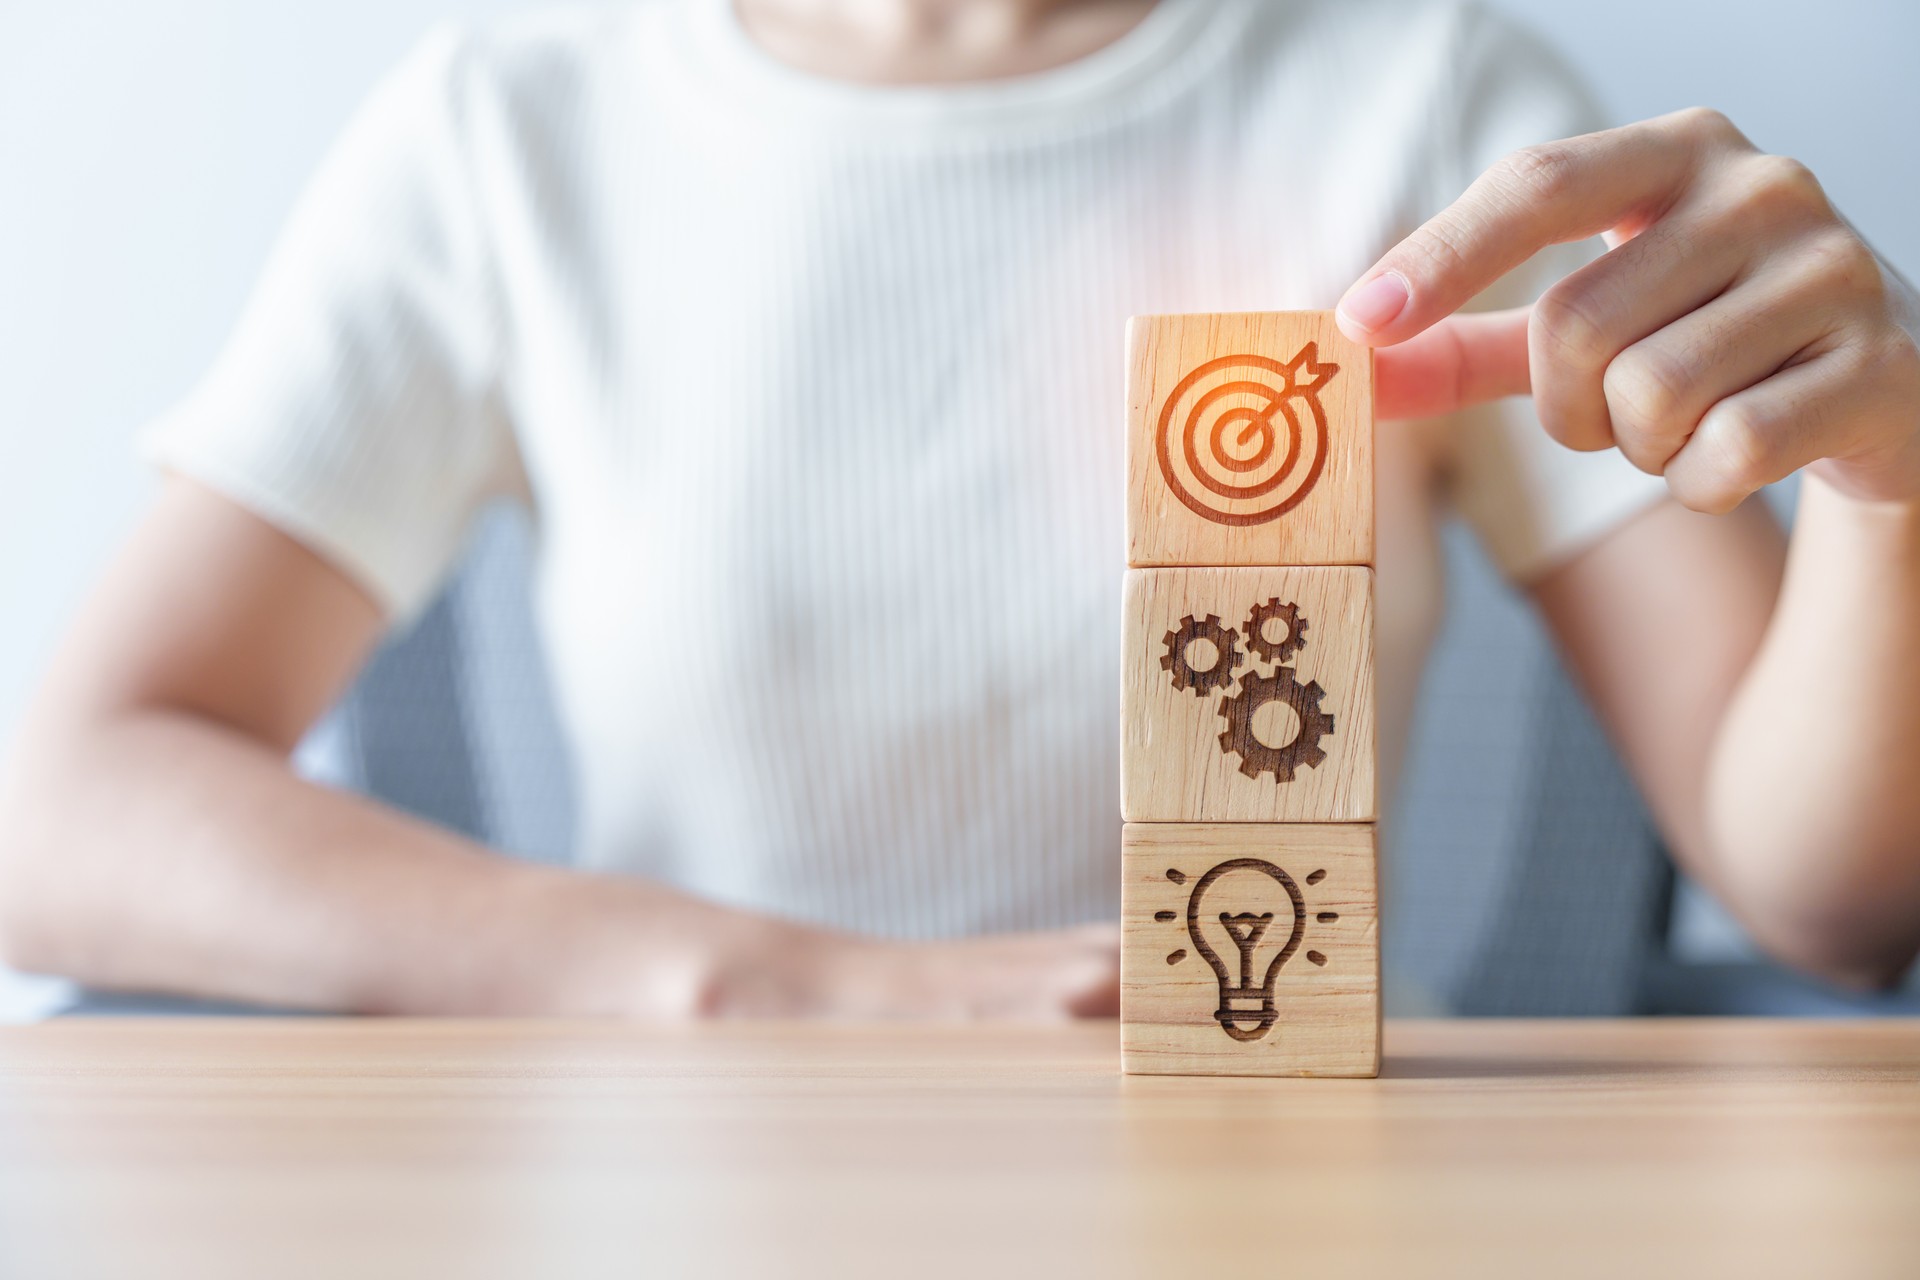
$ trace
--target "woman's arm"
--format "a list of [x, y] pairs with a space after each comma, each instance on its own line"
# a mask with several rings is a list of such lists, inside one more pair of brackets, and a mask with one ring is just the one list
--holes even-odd
[[[1640, 469], [1663, 476], [1677, 501], [1648, 512], [1537, 584], [1535, 598], [1641, 785], [1679, 858], [1780, 958], [1846, 983], [1873, 984], [1894, 979], [1920, 951], [1920, 569], [1920, 314], [1911, 290], [1873, 256], [1801, 165], [1757, 152], [1722, 116], [1699, 110], [1527, 150], [1505, 160], [1369, 272], [1342, 303], [1342, 325], [1379, 352], [1382, 411], [1415, 415], [1531, 389], [1544, 427], [1574, 449], [1617, 448]], [[1453, 310], [1543, 246], [1606, 233], [1614, 247], [1521, 312], [1449, 319]], [[1791, 549], [1751, 493], [1804, 467], [1808, 470]]]
[[1852, 982], [1877, 986], [1897, 979], [1920, 951], [1920, 657], [1920, 504], [1862, 504], [1842, 496], [1817, 475], [1805, 479], [1783, 585], [1754, 659], [1747, 665], [1712, 742], [1703, 798], [1718, 861], [1707, 874], [1730, 882], [1729, 894], [1762, 943], [1791, 962]]
[[1790, 549], [1770, 514], [1756, 500], [1723, 517], [1699, 515], [1670, 502], [1651, 509], [1537, 583], [1533, 593], [1569, 664], [1627, 761], [1680, 862], [1734, 911], [1768, 950], [1789, 963], [1849, 985], [1876, 986], [1898, 977], [1920, 948], [1920, 675], [1908, 657], [1920, 632], [1920, 523], [1911, 512], [1865, 511], [1809, 477]]
[[192, 482], [173, 481], [86, 610], [31, 711], [0, 794], [0, 948], [11, 965], [98, 985], [320, 1009], [405, 1013], [1002, 1015], [1043, 1016], [1107, 1012], [1117, 994], [1111, 930], [922, 947], [875, 944], [715, 907], [637, 880], [598, 877], [513, 861], [378, 805], [298, 779], [286, 757], [315, 717], [336, 697], [379, 635], [378, 609], [336, 569], [259, 520]]

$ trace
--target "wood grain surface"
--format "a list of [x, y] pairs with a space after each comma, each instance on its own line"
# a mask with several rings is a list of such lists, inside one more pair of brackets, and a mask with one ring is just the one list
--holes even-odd
[[1080, 1276], [1911, 1276], [1920, 1253], [1920, 1023], [1387, 1023], [1382, 1078], [1355, 1081], [1122, 1076], [1113, 1023], [1041, 1028], [752, 1026], [651, 1030], [612, 1023], [77, 1019], [0, 1032], [0, 1272], [10, 1277], [195, 1277], [945, 1276], [1056, 1273]]
[[1372, 564], [1374, 553], [1373, 353], [1341, 335], [1330, 311], [1140, 316], [1128, 325], [1128, 557], [1132, 566]]
[[[1355, 822], [1375, 818], [1376, 752], [1372, 570], [1363, 568], [1193, 568], [1128, 571], [1124, 603], [1122, 717], [1122, 814], [1128, 822]], [[1314, 736], [1324, 759], [1275, 772], [1244, 773], [1249, 756], [1258, 770], [1261, 750], [1288, 747], [1300, 732], [1300, 715], [1269, 687], [1255, 690], [1264, 707], [1246, 719], [1252, 742], [1224, 745], [1220, 736], [1236, 728], [1230, 713], [1252, 683], [1283, 680], [1292, 685], [1318, 684], [1323, 696], [1309, 709], [1331, 718], [1332, 730]], [[1307, 625], [1302, 646], [1275, 663], [1256, 651], [1251, 633], [1253, 609], [1273, 601], [1295, 606]], [[1225, 684], [1197, 683], [1190, 671], [1182, 689], [1164, 661], [1171, 657], [1193, 669], [1214, 664], [1221, 640], [1180, 645], [1189, 617], [1203, 624], [1209, 617], [1234, 634], [1229, 643], [1240, 660]], [[1283, 640], [1268, 623], [1266, 640]]]
[[[1375, 828], [1370, 824], [1217, 825], [1128, 824], [1124, 835], [1122, 898], [1122, 1036], [1124, 1069], [1139, 1073], [1348, 1076], [1372, 1076], [1379, 1065], [1380, 989]], [[1223, 916], [1252, 915], [1256, 933], [1230, 931]], [[1231, 1008], [1246, 1015], [1222, 1026], [1223, 990]]]

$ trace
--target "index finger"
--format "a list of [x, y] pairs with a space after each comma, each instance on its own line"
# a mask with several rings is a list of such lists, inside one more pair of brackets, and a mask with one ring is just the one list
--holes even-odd
[[1455, 311], [1546, 246], [1585, 239], [1616, 228], [1651, 222], [1673, 204], [1685, 187], [1694, 162], [1695, 147], [1673, 116], [1524, 149], [1508, 156], [1479, 177], [1463, 195], [1388, 252], [1344, 296], [1336, 313], [1342, 330], [1357, 341], [1375, 346], [1392, 345], [1418, 334]]

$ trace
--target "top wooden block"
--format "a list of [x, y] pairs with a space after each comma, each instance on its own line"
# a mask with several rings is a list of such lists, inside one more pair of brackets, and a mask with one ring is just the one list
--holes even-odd
[[1330, 311], [1133, 317], [1128, 325], [1128, 565], [1135, 567], [1199, 566], [1372, 565], [1374, 555], [1373, 352], [1341, 335]]

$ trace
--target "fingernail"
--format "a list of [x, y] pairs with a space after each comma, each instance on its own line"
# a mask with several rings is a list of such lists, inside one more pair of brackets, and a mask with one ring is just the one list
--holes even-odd
[[1410, 291], [1406, 280], [1396, 272], [1388, 271], [1354, 288], [1339, 302], [1337, 315], [1368, 335], [1377, 332], [1397, 318], [1405, 308], [1410, 298]]

